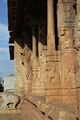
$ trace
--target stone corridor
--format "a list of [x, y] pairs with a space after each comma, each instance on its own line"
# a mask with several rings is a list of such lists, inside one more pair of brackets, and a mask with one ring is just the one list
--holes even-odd
[[[10, 36], [9, 45], [10, 59], [15, 61], [14, 68], [14, 72], [15, 90], [14, 94], [10, 95], [8, 100], [11, 100], [6, 105], [11, 108], [9, 105], [13, 104], [16, 110], [21, 110], [19, 114], [15, 114], [10, 115], [8, 119], [14, 119], [10, 117], [14, 116], [15, 120], [19, 119], [28, 120], [80, 120], [80, 11], [80, 0], [8, 0], [8, 28]], [[1, 120], [5, 120], [6, 112], [5, 115], [1, 117], [5, 117]], [[12, 102], [10, 96], [16, 99], [12, 99]], [[9, 95], [9, 93], [5, 93], [5, 95]]]

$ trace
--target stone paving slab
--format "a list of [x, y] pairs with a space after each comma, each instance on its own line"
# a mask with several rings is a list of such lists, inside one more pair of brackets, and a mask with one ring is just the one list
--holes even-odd
[[0, 120], [23, 120], [21, 115], [19, 114], [0, 114]]
[[22, 115], [21, 117], [21, 112], [20, 111], [12, 110], [0, 110], [0, 120], [23, 120]]

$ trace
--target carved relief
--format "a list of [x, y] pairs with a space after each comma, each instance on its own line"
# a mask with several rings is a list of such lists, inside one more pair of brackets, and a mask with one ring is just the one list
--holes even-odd
[[78, 16], [76, 16], [75, 21], [75, 26], [74, 33], [75, 41], [75, 45], [77, 49], [80, 48], [80, 21]]
[[65, 38], [67, 42], [66, 41], [67, 47], [68, 48], [73, 48], [73, 44], [74, 36], [73, 38], [74, 33], [72, 28], [68, 28], [70, 29], [66, 29], [65, 32]]
[[31, 52], [29, 48], [28, 47], [24, 47], [23, 52], [22, 50], [21, 57], [22, 61], [21, 62], [24, 72], [25, 75], [24, 80], [25, 92], [30, 92], [30, 90], [29, 90], [31, 87], [31, 85], [30, 85], [32, 81], [32, 70], [31, 57]]
[[80, 51], [79, 49], [77, 56], [77, 64], [76, 77], [77, 83], [77, 87], [80, 86]]
[[40, 71], [41, 70], [37, 69], [33, 71], [33, 84], [39, 84], [40, 80]]
[[64, 79], [65, 81], [66, 86], [64, 86], [68, 88], [68, 87], [72, 88], [70, 87], [75, 87], [76, 83], [75, 78], [74, 68], [72, 67], [70, 68], [66, 68], [65, 75]]
[[[76, 60], [77, 64], [76, 77], [77, 82], [77, 86], [80, 86], [80, 14], [78, 11], [77, 14], [75, 20], [75, 28], [74, 32], [75, 42], [75, 46], [77, 50], [77, 62]], [[80, 4], [77, 3], [77, 12], [78, 10], [79, 12]]]
[[52, 84], [53, 87], [59, 87], [59, 84], [60, 76], [57, 70], [56, 69], [56, 64], [54, 63], [48, 63], [47, 66], [47, 79], [49, 84]]
[[63, 28], [62, 28], [60, 36], [60, 46], [62, 50], [69, 49], [67, 48], [72, 48], [73, 47], [74, 37], [73, 38], [74, 33], [72, 28], [65, 28], [67, 29]]
[[63, 25], [66, 26], [74, 26], [73, 23], [74, 23], [75, 15], [75, 9], [74, 8], [75, 2], [66, 2], [68, 1], [62, 3], [63, 5], [62, 10], [63, 8]]
[[28, 48], [24, 48], [23, 53], [21, 53], [22, 57], [22, 64], [24, 67], [26, 71], [26, 76], [27, 80], [32, 80], [30, 79], [32, 72], [31, 74], [32, 67], [31, 62], [30, 58], [31, 60], [31, 53], [29, 49]]

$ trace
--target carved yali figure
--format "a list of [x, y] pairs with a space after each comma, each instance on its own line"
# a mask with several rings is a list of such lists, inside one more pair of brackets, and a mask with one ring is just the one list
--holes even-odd
[[28, 47], [24, 47], [24, 48], [21, 54], [22, 64], [24, 70], [25, 76], [24, 84], [25, 88], [25, 92], [26, 90], [28, 93], [28, 89], [29, 89], [31, 85], [29, 84], [31, 84], [32, 76], [32, 70], [31, 57], [31, 52], [29, 48]]
[[31, 55], [31, 52], [29, 48], [27, 46], [26, 48], [24, 47], [23, 51], [21, 53], [22, 60], [22, 64], [26, 67], [27, 64], [25, 64], [30, 62]]

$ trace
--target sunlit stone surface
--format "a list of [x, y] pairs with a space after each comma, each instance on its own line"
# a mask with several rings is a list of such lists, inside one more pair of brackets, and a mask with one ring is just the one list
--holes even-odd
[[[14, 43], [14, 50], [12, 47], [10, 53], [10, 58], [15, 60], [15, 66], [14, 64], [15, 71], [14, 75], [15, 85], [15, 95], [11, 95], [13, 96], [17, 95], [18, 98], [19, 96], [19, 100], [14, 109], [21, 110], [21, 114], [23, 118], [23, 120], [80, 120], [80, 22], [80, 0], [37, 0], [35, 3], [35, 0], [24, 0], [19, 1], [15, 0], [14, 1], [8, 0], [8, 13], [10, 37], [10, 43]], [[6, 109], [9, 110], [9, 104], [8, 104]]]

